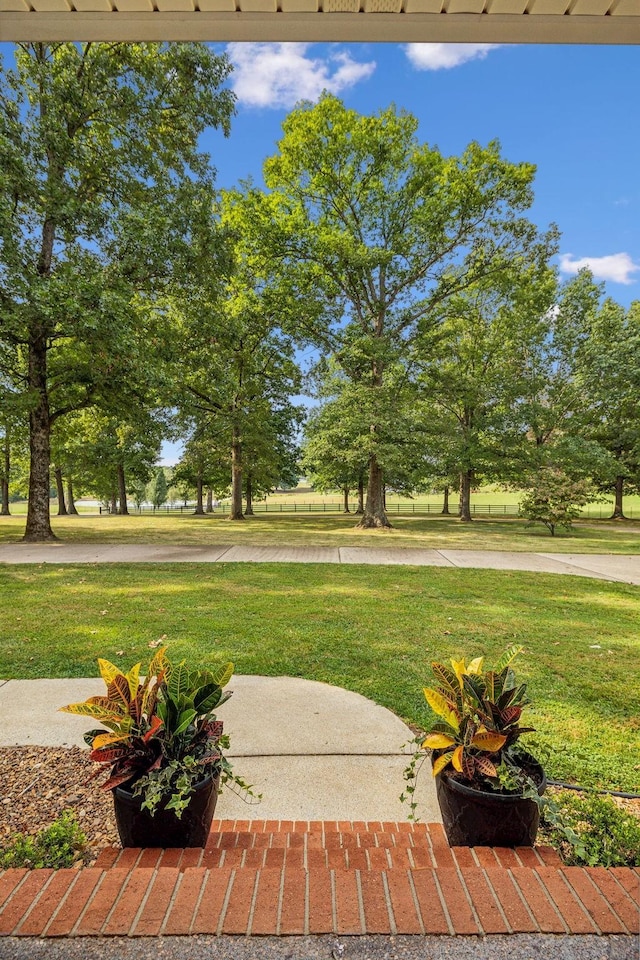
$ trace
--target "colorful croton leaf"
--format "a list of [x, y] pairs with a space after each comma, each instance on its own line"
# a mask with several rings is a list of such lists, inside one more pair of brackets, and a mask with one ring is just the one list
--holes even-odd
[[438, 686], [423, 689], [428, 704], [439, 719], [422, 742], [422, 747], [434, 751], [432, 770], [435, 777], [450, 765], [468, 779], [495, 778], [504, 754], [513, 745], [520, 735], [533, 729], [519, 726], [522, 710], [529, 702], [526, 696], [526, 684], [517, 684], [511, 664], [523, 648], [514, 644], [502, 654], [493, 670], [484, 671], [484, 657], [475, 657], [467, 666], [465, 659], [451, 659], [451, 668], [436, 662], [432, 663], [432, 671]]

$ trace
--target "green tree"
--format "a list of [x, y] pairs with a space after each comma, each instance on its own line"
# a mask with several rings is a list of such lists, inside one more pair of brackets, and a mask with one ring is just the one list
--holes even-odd
[[95, 494], [98, 498], [110, 502], [112, 512], [122, 515], [128, 515], [127, 491], [148, 482], [158, 458], [165, 425], [162, 419], [148, 414], [143, 409], [131, 410], [128, 420], [92, 408], [72, 417], [64, 438], [57, 437], [57, 424], [52, 448], [59, 468], [68, 480], [77, 479], [83, 488]]
[[256, 428], [245, 430], [243, 450], [244, 472], [245, 517], [253, 515], [253, 500], [262, 498], [280, 484], [295, 488], [298, 481], [298, 463], [300, 452], [297, 439], [305, 413], [286, 397], [281, 397], [261, 404], [258, 414], [250, 424]]
[[[184, 415], [208, 415], [208, 431], [215, 435], [218, 451], [225, 444], [230, 457], [231, 493], [230, 520], [242, 520], [245, 459], [251, 448], [257, 449], [263, 425], [277, 415], [280, 420], [287, 409], [286, 398], [300, 390], [300, 372], [294, 358], [294, 342], [287, 330], [293, 323], [293, 316], [308, 309], [299, 299], [289, 277], [279, 270], [278, 260], [256, 249], [255, 237], [260, 231], [253, 219], [261, 201], [255, 190], [226, 192], [223, 196], [221, 210], [221, 228], [225, 233], [229, 258], [226, 275], [213, 272], [209, 279], [204, 278], [192, 296], [175, 305], [181, 319], [183, 348], [176, 376], [181, 384], [181, 405]], [[297, 429], [292, 419], [291, 430]], [[252, 468], [257, 479], [255, 462]]]
[[191, 417], [190, 431], [179, 463], [173, 473], [172, 482], [187, 489], [195, 490], [196, 502], [194, 513], [197, 516], [205, 516], [204, 499], [204, 487], [219, 484], [221, 470], [228, 465], [227, 457], [224, 455], [224, 467], [220, 463], [221, 458], [217, 446], [213, 420], [210, 414], [197, 410]]
[[[395, 449], [396, 428], [406, 431], [394, 402], [400, 370], [409, 376], [408, 359], [416, 333], [430, 327], [435, 307], [486, 276], [499, 274], [516, 255], [524, 256], [531, 245], [540, 242], [535, 227], [520, 215], [532, 202], [533, 167], [529, 164], [512, 164], [502, 158], [498, 144], [470, 144], [461, 156], [448, 158], [416, 139], [417, 121], [413, 116], [390, 107], [375, 116], [361, 116], [328, 94], [316, 105], [302, 104], [285, 119], [278, 153], [265, 162], [264, 177], [279, 206], [269, 243], [290, 263], [307, 264], [311, 278], [338, 315], [338, 322], [310, 327], [300, 322], [299, 330], [334, 357], [359, 394], [360, 436], [368, 458], [367, 504], [360, 525], [364, 527], [390, 526], [384, 507], [385, 456]], [[552, 253], [553, 236], [544, 239]]]
[[573, 521], [579, 517], [584, 506], [595, 499], [597, 495], [593, 486], [588, 480], [572, 478], [556, 467], [545, 467], [535, 471], [530, 477], [526, 491], [520, 501], [520, 513], [529, 521], [529, 525], [539, 522], [545, 525], [553, 537], [557, 528], [570, 529]]
[[531, 248], [527, 262], [518, 257], [497, 278], [489, 277], [448, 298], [438, 310], [440, 318], [435, 349], [433, 333], [428, 332], [426, 346], [420, 336], [416, 340], [416, 360], [420, 373], [421, 393], [424, 403], [424, 428], [441, 463], [441, 474], [446, 477], [455, 463], [460, 480], [460, 520], [471, 522], [471, 489], [483, 479], [506, 481], [512, 476], [514, 455], [520, 446], [521, 435], [517, 412], [527, 389], [526, 358], [540, 328], [540, 318], [545, 316], [553, 304], [556, 288], [554, 275], [547, 265], [548, 250], [541, 244], [537, 249]]
[[15, 69], [1, 71], [0, 112], [0, 341], [19, 351], [24, 361], [15, 385], [30, 401], [30, 488], [25, 540], [54, 540], [49, 521], [50, 435], [55, 421], [71, 412], [91, 405], [99, 398], [135, 387], [138, 369], [157, 345], [139, 343], [139, 299], [149, 298], [181, 268], [189, 267], [189, 239], [197, 233], [212, 190], [208, 158], [197, 149], [199, 135], [210, 125], [228, 131], [234, 95], [221, 87], [229, 72], [229, 62], [200, 44], [106, 44], [37, 43], [18, 45]]
[[625, 493], [640, 492], [640, 301], [633, 302], [627, 311], [608, 298], [591, 320], [588, 337], [583, 347], [577, 372], [577, 379], [588, 414], [586, 429], [587, 436], [609, 454], [609, 461], [599, 471], [597, 467], [594, 472], [602, 489], [613, 489], [614, 495], [613, 519], [624, 519], [623, 497]]
[[167, 500], [168, 490], [168, 484], [165, 470], [159, 466], [156, 470], [147, 488], [146, 497], [152, 504], [155, 509], [159, 509]]

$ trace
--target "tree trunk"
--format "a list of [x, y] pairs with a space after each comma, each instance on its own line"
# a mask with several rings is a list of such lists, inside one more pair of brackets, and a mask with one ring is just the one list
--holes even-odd
[[474, 471], [471, 469], [460, 474], [460, 520], [463, 522], [472, 522], [470, 503], [472, 483], [474, 478]]
[[247, 475], [245, 484], [246, 498], [246, 502], [245, 515], [253, 516], [254, 514], [252, 500], [253, 502], [252, 483], [252, 479], [250, 471]]
[[[45, 321], [35, 316], [30, 325], [28, 352], [28, 386], [35, 399], [29, 418], [30, 468], [26, 527], [23, 540], [29, 542], [57, 541], [50, 524], [50, 457], [51, 418], [47, 378], [47, 348], [50, 332]], [[48, 215], [43, 224], [37, 271], [41, 278], [50, 276], [55, 236], [55, 221]], [[45, 112], [41, 102], [41, 114]], [[53, 174], [50, 168], [48, 178]]]
[[73, 491], [73, 484], [71, 479], [68, 479], [67, 484], [67, 507], [69, 515], [79, 515], [76, 507], [75, 502]]
[[364, 476], [362, 472], [359, 476], [358, 487], [358, 495], [357, 508], [355, 512], [356, 515], [364, 515]]
[[380, 528], [391, 529], [392, 527], [386, 515], [384, 507], [384, 491], [383, 472], [377, 461], [375, 454], [370, 457], [367, 495], [364, 513], [356, 528], [365, 529]]
[[613, 513], [610, 519], [626, 519], [623, 510], [624, 476], [617, 476], [615, 483], [615, 500]]
[[449, 487], [445, 485], [443, 492], [443, 507], [440, 514], [448, 516], [450, 515], [449, 502]]
[[23, 540], [29, 542], [57, 541], [50, 524], [50, 438], [51, 426], [47, 380], [47, 360], [46, 333], [39, 331], [31, 339], [29, 345], [29, 386], [35, 397], [35, 404], [29, 413], [30, 443], [30, 467], [27, 518]]
[[68, 515], [65, 499], [62, 471], [60, 467], [56, 466], [54, 470], [55, 480], [57, 492], [58, 510], [58, 516], [64, 516]]
[[343, 488], [343, 513], [348, 514], [350, 513], [349, 504], [349, 486], [345, 485]]
[[234, 425], [232, 436], [232, 482], [230, 520], [244, 520], [243, 510], [242, 453], [241, 440], [238, 426]]
[[203, 489], [204, 487], [202, 473], [199, 472], [196, 479], [196, 504], [194, 512], [194, 515], [201, 516], [205, 516], [203, 497]]
[[213, 493], [212, 488], [209, 487], [207, 490], [206, 505], [206, 513], [214, 513], [213, 504]]
[[120, 462], [117, 466], [118, 494], [119, 502], [119, 509], [118, 511], [120, 515], [129, 515], [127, 500], [125, 471], [123, 466]]
[[3, 455], [3, 471], [0, 480], [0, 496], [1, 502], [0, 515], [6, 516], [10, 516], [9, 499], [10, 458], [10, 438], [8, 421], [5, 424], [5, 433]]
[[117, 514], [117, 494], [115, 490], [111, 494], [109, 512], [114, 515]]

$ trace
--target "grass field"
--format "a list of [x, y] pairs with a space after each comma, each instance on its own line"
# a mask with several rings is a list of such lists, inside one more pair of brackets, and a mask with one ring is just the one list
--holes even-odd
[[238, 673], [299, 676], [338, 685], [364, 694], [419, 727], [428, 724], [428, 713], [421, 690], [430, 680], [429, 664], [433, 659], [486, 654], [490, 663], [513, 641], [525, 645], [519, 670], [534, 704], [529, 716], [540, 742], [548, 745], [547, 771], [552, 777], [637, 791], [640, 784], [640, 664], [638, 636], [640, 593], [632, 586], [564, 576], [441, 568], [218, 564], [138, 565], [0, 566], [0, 677], [95, 676], [98, 655], [125, 666], [150, 657], [149, 644], [163, 637], [175, 657], [186, 656], [201, 663], [212, 657], [233, 659]]
[[[514, 519], [477, 519], [466, 525], [453, 518], [400, 516], [392, 518], [394, 528], [390, 531], [363, 531], [355, 529], [356, 518], [333, 514], [320, 515], [262, 514], [244, 521], [231, 521], [217, 514], [195, 517], [191, 514], [177, 515], [157, 515], [52, 517], [52, 528], [63, 542], [148, 543], [229, 545], [236, 544], [270, 545], [377, 546], [419, 547], [438, 549], [471, 549], [571, 553], [640, 553], [640, 521], [583, 521], [576, 523], [571, 532], [559, 532], [553, 538], [542, 525], [527, 527], [525, 521]], [[24, 517], [0, 517], [0, 543], [18, 542], [24, 533]]]

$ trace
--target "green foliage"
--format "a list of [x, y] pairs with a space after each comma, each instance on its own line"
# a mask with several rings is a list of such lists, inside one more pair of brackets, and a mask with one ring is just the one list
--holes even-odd
[[168, 319], [159, 302], [168, 288], [186, 284], [193, 271], [194, 249], [203, 232], [202, 210], [210, 208], [214, 194], [208, 156], [197, 150], [201, 132], [211, 126], [228, 131], [235, 95], [222, 87], [231, 68], [227, 57], [214, 55], [205, 44], [85, 43], [23, 43], [16, 50], [15, 69], [1, 70], [0, 130], [0, 296], [3, 306], [3, 341], [0, 345], [0, 373], [36, 416], [31, 417], [30, 507], [27, 522], [28, 539], [50, 539], [48, 492], [49, 440], [55, 422], [75, 411], [95, 406], [111, 414], [157, 405], [162, 367], [171, 338], [166, 335]]
[[532, 524], [539, 522], [545, 525], [553, 537], [557, 528], [570, 529], [574, 520], [578, 519], [584, 506], [597, 498], [593, 485], [587, 479], [574, 479], [558, 468], [548, 466], [541, 468], [530, 477], [527, 491], [520, 501], [520, 513]]
[[[490, 786], [502, 788], [518, 766], [517, 752], [512, 749], [523, 732], [530, 732], [533, 728], [522, 728], [519, 723], [523, 708], [529, 704], [526, 694], [526, 684], [517, 684], [511, 663], [523, 648], [514, 644], [504, 652], [492, 670], [483, 671], [483, 657], [476, 658], [467, 666], [464, 660], [451, 660], [452, 670], [437, 662], [432, 663], [432, 671], [438, 683], [437, 688], [424, 688], [424, 695], [430, 707], [440, 718], [432, 727], [422, 746], [438, 752], [433, 768], [434, 777], [450, 764], [470, 781], [482, 783], [489, 781]], [[505, 767], [500, 778], [498, 767]]]
[[382, 474], [408, 473], [399, 453], [415, 436], [411, 396], [415, 344], [421, 339], [424, 353], [434, 351], [433, 333], [445, 303], [491, 275], [495, 287], [514, 264], [548, 257], [554, 250], [555, 232], [543, 236], [521, 215], [532, 203], [533, 166], [510, 163], [501, 156], [499, 143], [471, 143], [459, 157], [444, 157], [437, 149], [418, 141], [416, 117], [392, 107], [364, 117], [326, 93], [316, 105], [301, 104], [286, 117], [278, 153], [264, 162], [265, 183], [273, 191], [275, 214], [270, 243], [282, 251], [286, 264], [305, 264], [310, 277], [309, 286], [324, 297], [328, 308], [313, 321], [300, 323], [301, 334], [334, 360], [350, 390], [342, 406], [350, 412], [345, 436], [347, 461], [366, 459], [369, 470], [368, 498], [362, 525], [389, 525], [382, 504]]
[[414, 755], [404, 773], [404, 778], [408, 785], [400, 800], [410, 799], [411, 817], [415, 812], [415, 780], [424, 749], [433, 751], [433, 777], [437, 776], [450, 765], [468, 781], [479, 788], [519, 794], [531, 786], [536, 797], [538, 792], [522, 768], [517, 741], [522, 734], [534, 729], [521, 727], [519, 723], [523, 709], [529, 704], [526, 694], [526, 684], [518, 684], [511, 664], [523, 648], [516, 644], [506, 649], [491, 670], [483, 670], [484, 657], [477, 657], [466, 666], [465, 660], [451, 659], [451, 668], [435, 661], [430, 665], [438, 686], [424, 689], [424, 694], [429, 706], [438, 718], [425, 739], [416, 738]]
[[98, 659], [100, 673], [107, 686], [107, 695], [62, 707], [63, 711], [78, 715], [90, 716], [102, 723], [106, 729], [95, 729], [85, 733], [85, 740], [92, 748], [91, 759], [111, 770], [101, 789], [114, 789], [120, 785], [132, 786], [135, 794], [144, 796], [144, 806], [153, 814], [161, 802], [181, 816], [193, 791], [193, 785], [207, 773], [221, 776], [221, 786], [230, 781], [252, 796], [251, 788], [234, 774], [222, 751], [229, 746], [229, 739], [223, 732], [223, 723], [217, 719], [214, 710], [230, 697], [222, 689], [231, 679], [234, 667], [230, 662], [214, 669], [190, 670], [185, 660], [173, 664], [164, 647], [155, 653], [146, 671], [144, 681], [139, 680], [141, 663], [137, 663], [126, 674], [108, 660]]
[[558, 809], [562, 825], [576, 833], [577, 843], [567, 843], [566, 834], [545, 818], [543, 824], [546, 839], [559, 849], [565, 863], [572, 865], [583, 865], [608, 867], [621, 866], [640, 866], [640, 819], [616, 804], [613, 798], [592, 793], [581, 794], [568, 791], [559, 791], [554, 793], [553, 799]]
[[80, 828], [72, 812], [67, 809], [50, 826], [41, 830], [34, 836], [18, 833], [0, 847], [0, 869], [24, 867], [32, 869], [48, 868], [57, 869], [71, 867], [86, 844], [86, 836]]
[[146, 497], [156, 509], [160, 508], [167, 500], [168, 492], [168, 484], [164, 469], [160, 467], [155, 471], [152, 479], [147, 487], [146, 493]]

